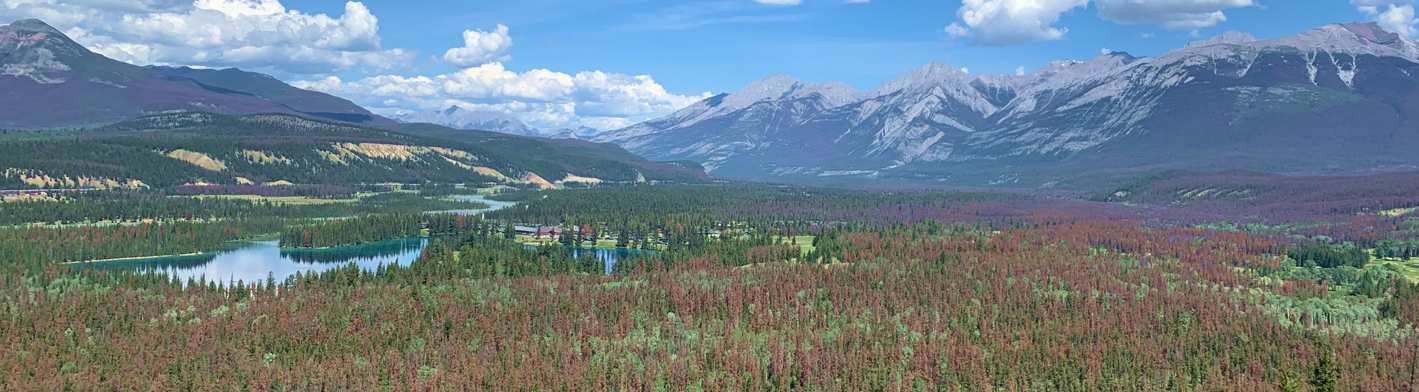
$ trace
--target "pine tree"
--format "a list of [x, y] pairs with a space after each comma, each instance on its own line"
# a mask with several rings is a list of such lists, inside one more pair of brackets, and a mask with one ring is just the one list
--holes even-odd
[[1334, 392], [1339, 375], [1339, 370], [1333, 359], [1329, 350], [1325, 350], [1318, 360], [1311, 378], [1310, 383], [1316, 392]]

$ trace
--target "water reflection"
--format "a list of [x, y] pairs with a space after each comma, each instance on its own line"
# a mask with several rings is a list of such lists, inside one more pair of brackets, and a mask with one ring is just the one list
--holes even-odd
[[425, 213], [453, 213], [468, 216], [472, 216], [505, 208], [518, 204], [513, 202], [490, 200], [486, 199], [484, 195], [455, 195], [444, 197], [448, 200], [468, 202], [478, 202], [488, 204], [490, 208], [480, 209], [457, 210], [437, 211], [430, 211]]
[[[428, 238], [410, 238], [369, 244], [325, 249], [281, 249], [275, 240], [234, 242], [215, 253], [187, 256], [170, 256], [72, 265], [78, 268], [89, 268], [113, 271], [155, 272], [178, 278], [184, 281], [204, 279], [224, 283], [263, 281], [269, 276], [280, 282], [297, 273], [305, 274], [343, 267], [352, 263], [363, 269], [372, 271], [381, 265], [405, 265], [417, 259], [429, 242]], [[465, 215], [475, 215], [517, 205], [513, 202], [487, 200], [481, 195], [455, 195], [447, 198], [453, 200], [487, 203], [490, 208], [465, 210], [441, 211], [436, 213], [455, 213]]]
[[410, 238], [406, 239], [330, 249], [281, 249], [276, 241], [253, 241], [233, 243], [229, 248], [214, 254], [191, 256], [172, 256], [75, 265], [81, 268], [93, 268], [102, 270], [119, 271], [123, 270], [160, 273], [178, 278], [184, 281], [205, 279], [224, 283], [261, 281], [270, 276], [279, 282], [299, 272], [304, 274], [338, 268], [353, 263], [365, 270], [373, 270], [380, 265], [404, 265], [416, 259], [428, 243], [428, 238]]
[[[570, 249], [571, 257], [575, 259], [585, 256], [595, 257], [604, 263], [604, 270], [606, 274], [612, 274], [615, 265], [621, 260], [627, 260], [635, 257], [650, 256], [654, 254], [654, 251], [637, 249], [623, 248], [597, 248], [575, 247]], [[564, 249], [568, 249], [560, 246], [552, 245], [540, 247], [533, 244], [525, 244], [530, 249], [535, 249], [548, 252]]]
[[280, 249], [280, 257], [299, 263], [320, 264], [338, 263], [345, 264], [352, 260], [364, 258], [381, 259], [386, 259], [403, 255], [412, 254], [417, 258], [427, 244], [425, 240], [413, 238], [409, 239], [372, 244], [324, 249]]
[[[217, 253], [191, 256], [172, 256], [83, 264], [75, 264], [75, 268], [89, 268], [111, 271], [130, 271], [159, 273], [187, 281], [213, 281], [223, 283], [264, 281], [269, 276], [280, 282], [297, 273], [305, 274], [339, 268], [352, 263], [371, 272], [381, 265], [406, 265], [419, 257], [431, 239], [412, 238], [361, 245], [324, 249], [281, 249], [276, 240], [235, 242]], [[594, 257], [603, 262], [606, 274], [611, 274], [617, 262], [637, 257], [654, 255], [654, 251], [622, 248], [565, 248], [558, 246], [539, 247], [529, 244], [527, 249], [542, 252], [554, 252], [569, 251], [573, 258]]]

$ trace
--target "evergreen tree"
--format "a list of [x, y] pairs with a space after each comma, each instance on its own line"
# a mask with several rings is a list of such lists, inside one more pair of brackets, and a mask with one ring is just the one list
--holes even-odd
[[1316, 392], [1334, 392], [1336, 389], [1336, 384], [1339, 377], [1339, 370], [1337, 365], [1334, 361], [1329, 350], [1327, 350], [1322, 353], [1315, 366], [1310, 382]]

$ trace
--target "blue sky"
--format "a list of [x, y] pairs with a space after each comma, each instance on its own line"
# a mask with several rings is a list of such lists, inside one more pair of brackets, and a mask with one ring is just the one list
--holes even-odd
[[[364, 2], [381, 19], [381, 34], [388, 44], [417, 48], [424, 54], [437, 54], [458, 43], [464, 29], [491, 30], [501, 23], [508, 26], [515, 41], [507, 67], [516, 70], [544, 68], [566, 72], [593, 69], [614, 72], [651, 75], [670, 92], [733, 91], [764, 76], [782, 73], [816, 82], [839, 80], [864, 91], [904, 72], [936, 60], [971, 69], [973, 73], [1012, 74], [1020, 66], [1032, 69], [1058, 59], [1087, 59], [1098, 55], [1102, 47], [1143, 55], [1157, 55], [1196, 39], [1190, 36], [1194, 29], [1168, 30], [1157, 24], [1124, 25], [1100, 19], [1093, 5], [1066, 13], [1057, 25], [1070, 29], [1064, 39], [1010, 46], [982, 46], [949, 36], [942, 28], [955, 20], [960, 1], [904, 1], [882, 0], [865, 4], [807, 0], [798, 6], [765, 5], [746, 0], [684, 2], [624, 1], [589, 5], [581, 1], [472, 2], [428, 1], [412, 6], [402, 1], [368, 0]], [[1260, 6], [1226, 10], [1228, 21], [1196, 30], [1204, 38], [1229, 30], [1241, 30], [1264, 38], [1289, 35], [1328, 23], [1370, 19], [1344, 1], [1272, 1]], [[435, 62], [425, 62], [428, 72], [448, 71]], [[295, 6], [308, 1], [289, 1]]]
[[714, 93], [731, 92], [766, 75], [789, 74], [811, 82], [838, 80], [865, 91], [893, 77], [936, 60], [977, 74], [1012, 74], [1022, 67], [1028, 71], [1058, 59], [1088, 59], [1107, 49], [1151, 56], [1229, 30], [1240, 30], [1265, 39], [1293, 34], [1331, 22], [1374, 21], [1414, 37], [1414, 0], [966, 0], [962, 1], [728, 0], [680, 1], [630, 0], [409, 1], [365, 0], [358, 2], [299, 0], [0, 0], [0, 19], [42, 18], [98, 52], [132, 63], [243, 68], [268, 73], [301, 87], [340, 95], [382, 113], [433, 109], [455, 104], [510, 113], [539, 128], [586, 126], [612, 128], [663, 115]]

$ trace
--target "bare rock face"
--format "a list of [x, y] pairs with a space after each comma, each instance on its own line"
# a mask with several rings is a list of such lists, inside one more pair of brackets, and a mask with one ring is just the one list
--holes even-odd
[[867, 93], [804, 83], [786, 76], [773, 76], [737, 92], [713, 97], [668, 116], [597, 136], [594, 140], [617, 143], [638, 154], [655, 159], [695, 160], [722, 176], [804, 181], [887, 180], [962, 184], [1031, 186], [1086, 181], [1172, 168], [1245, 169], [1306, 173], [1419, 167], [1419, 155], [1409, 153], [1419, 141], [1419, 44], [1371, 23], [1332, 24], [1291, 36], [1263, 41], [1236, 31], [1190, 44], [1157, 57], [1137, 57], [1117, 52], [1086, 61], [1061, 60], [1024, 75], [975, 76], [938, 62], [903, 75]]
[[429, 123], [464, 130], [483, 130], [525, 136], [537, 136], [537, 131], [516, 118], [500, 112], [472, 110], [455, 105], [443, 110], [409, 113], [394, 116], [395, 120], [405, 123]]
[[47, 84], [65, 83], [64, 73], [72, 70], [63, 60], [82, 56], [86, 51], [74, 51], [74, 44], [60, 32], [38, 20], [24, 20], [0, 27], [0, 63], [0, 74], [31, 79], [36, 83]]

